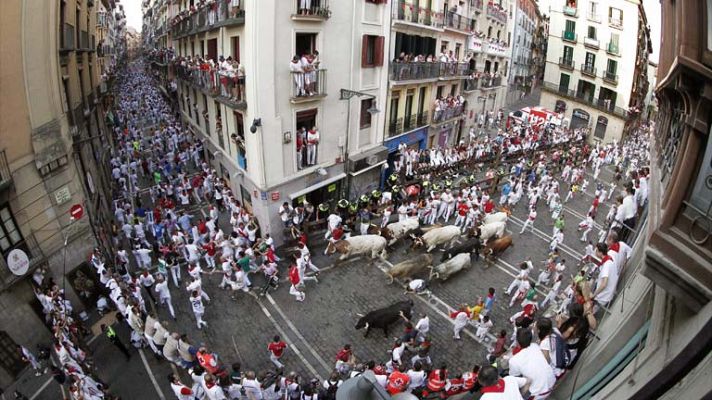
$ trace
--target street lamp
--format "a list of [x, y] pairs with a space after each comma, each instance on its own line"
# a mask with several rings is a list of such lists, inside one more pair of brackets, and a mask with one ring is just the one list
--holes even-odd
[[[371, 94], [345, 89], [340, 89], [340, 100], [347, 100], [347, 122], [346, 120], [347, 127], [344, 148], [343, 170], [346, 175], [346, 180], [345, 184], [341, 189], [342, 198], [347, 198], [349, 194], [350, 178], [348, 171], [349, 149], [350, 125], [350, 100], [354, 97], [364, 97], [372, 99], [376, 99], [376, 96]], [[375, 101], [367, 111], [372, 115], [379, 113], [380, 112]]]

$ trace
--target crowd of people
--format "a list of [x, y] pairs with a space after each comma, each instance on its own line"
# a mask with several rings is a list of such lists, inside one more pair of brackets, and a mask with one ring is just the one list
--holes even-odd
[[175, 66], [178, 75], [183, 79], [189, 81], [210, 91], [235, 102], [244, 100], [245, 90], [245, 73], [244, 64], [240, 63], [237, 58], [220, 56], [215, 60], [208, 57], [204, 58], [199, 56], [179, 56], [171, 59]]
[[[278, 213], [295, 240], [295, 251], [280, 258], [270, 233], [261, 232], [258, 222], [234, 196], [229, 184], [205, 160], [203, 142], [183, 127], [139, 60], [119, 73], [111, 164], [114, 192], [114, 258], [98, 249], [90, 256], [96, 283], [102, 294], [96, 307], [103, 313], [116, 310], [116, 319], [131, 329], [131, 347], [123, 344], [111, 324], [101, 325], [103, 333], [119, 351], [130, 358], [130, 347], [145, 348], [186, 371], [189, 381], [172, 374], [168, 379], [177, 399], [332, 399], [344, 380], [370, 370], [390, 394], [408, 391], [418, 396], [446, 398], [460, 393], [481, 391], [483, 398], [496, 398], [489, 393], [522, 392], [544, 400], [557, 382], [575, 364], [600, 316], [612, 299], [630, 253], [630, 242], [647, 195], [647, 153], [646, 126], [623, 143], [590, 146], [584, 143], [588, 130], [524, 125], [498, 130], [495, 135], [472, 135], [454, 147], [416, 150], [401, 146], [384, 190], [361, 194], [354, 202], [343, 199], [336, 204], [283, 204]], [[216, 273], [222, 278], [217, 288], [228, 290], [232, 297], [263, 294], [278, 288], [281, 265], [288, 264], [289, 291], [299, 303], [305, 300], [306, 281], [318, 282], [320, 268], [314, 264], [308, 244], [307, 223], [325, 227], [325, 238], [334, 242], [373, 224], [384, 226], [393, 221], [417, 218], [422, 225], [454, 224], [467, 231], [499, 206], [514, 210], [523, 199], [528, 215], [521, 232], [534, 227], [539, 209], [549, 210], [555, 222], [548, 257], [538, 269], [530, 259], [521, 263], [520, 272], [505, 292], [515, 310], [505, 329], [496, 330], [490, 355], [466, 371], [456, 371], [443, 362], [433, 362], [430, 319], [423, 312], [417, 320], [407, 320], [404, 333], [395, 340], [386, 360], [358, 361], [349, 343], [336, 351], [333, 373], [324, 382], [285, 371], [280, 359], [290, 347], [277, 336], [265, 346], [275, 370], [255, 373], [239, 363], [227, 363], [208, 347], [175, 330], [162, 314], [186, 322], [174, 309], [172, 292], [186, 291], [198, 330], [209, 324], [203, 319], [211, 300], [202, 278]], [[36, 294], [54, 331], [53, 351], [60, 364], [52, 370], [58, 381], [67, 379], [73, 399], [107, 399], [106, 387], [95, 375], [81, 323], [77, 322], [60, 286], [37, 270]], [[563, 204], [588, 186], [589, 177], [596, 188], [587, 218], [578, 225], [588, 246], [569, 283], [566, 276], [567, 265], [560, 248], [566, 228], [562, 212]], [[498, 294], [492, 287], [473, 305], [463, 305], [452, 313], [455, 340], [466, 326], [475, 325], [479, 341], [484, 341], [497, 322], [492, 313]], [[616, 167], [616, 178], [608, 188], [596, 178], [605, 165]], [[404, 282], [406, 290], [424, 294], [429, 283], [423, 278]], [[596, 224], [598, 208], [613, 197], [615, 202], [604, 223]], [[17, 349], [39, 374], [45, 368], [27, 348]], [[264, 275], [264, 287], [253, 288], [251, 274]], [[587, 234], [598, 226], [600, 240], [589, 240]], [[618, 183], [625, 187], [626, 195], [617, 197]], [[228, 218], [230, 233], [222, 230]], [[538, 289], [548, 293], [540, 301]], [[502, 120], [492, 113], [489, 120]]]

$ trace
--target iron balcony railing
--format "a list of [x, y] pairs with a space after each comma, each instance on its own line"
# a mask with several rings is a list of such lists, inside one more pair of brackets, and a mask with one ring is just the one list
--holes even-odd
[[611, 100], [609, 104], [603, 100], [596, 101], [591, 97], [587, 96], [582, 93], [578, 93], [565, 87], [562, 87], [558, 84], [544, 81], [543, 84], [543, 88], [551, 92], [578, 102], [584, 104], [594, 107], [602, 111], [610, 113], [622, 118], [627, 118], [627, 111], [619, 107], [615, 106]]
[[623, 27], [622, 19], [613, 17], [609, 17], [609, 24], [610, 26], [618, 29], [622, 29]]
[[587, 15], [588, 20], [600, 23], [600, 15], [596, 13], [588, 12]]
[[428, 125], [428, 111], [423, 111], [423, 112], [411, 115], [401, 118], [389, 122], [388, 129], [388, 136], [390, 137], [398, 135], [402, 133], [411, 131]]
[[599, 48], [599, 40], [595, 38], [585, 37], [584, 40], [584, 44], [585, 46], [597, 49]]
[[577, 41], [577, 35], [575, 32], [564, 30], [562, 33], [562, 39], [569, 42], [576, 43]]
[[618, 43], [610, 42], [609, 42], [606, 50], [608, 54], [616, 55], [620, 55], [619, 47]]
[[487, 17], [494, 19], [499, 22], [506, 25], [507, 21], [507, 12], [491, 1], [487, 5]]
[[203, 6], [191, 14], [175, 17], [179, 20], [173, 24], [172, 31], [175, 39], [215, 29], [224, 26], [228, 26], [244, 24], [245, 16], [245, 11], [242, 9], [238, 10], [230, 6], [230, 2], [220, 1], [209, 5]]
[[574, 5], [565, 4], [563, 8], [563, 13], [568, 16], [575, 17], [579, 16], [578, 15], [578, 11], [577, 7], [575, 3], [572, 4]]
[[433, 123], [441, 123], [448, 120], [461, 117], [465, 113], [465, 109], [464, 104], [462, 104], [455, 107], [449, 108], [444, 109], [446, 110], [434, 110], [433, 117]]
[[602, 75], [603, 80], [611, 84], [616, 85], [617, 85], [618, 79], [618, 75], [614, 72], [608, 71], [604, 71]]
[[563, 58], [559, 58], [559, 64], [560, 68], [565, 69], [573, 70], [574, 68], [573, 59], [571, 58], [561, 57]]
[[443, 14], [427, 8], [413, 6], [403, 1], [397, 3], [393, 8], [392, 16], [395, 21], [399, 21], [411, 23], [439, 29], [443, 27]]
[[326, 77], [327, 69], [319, 69], [311, 72], [290, 72], [290, 77], [292, 81], [291, 100], [303, 100], [312, 97], [320, 97], [326, 95]]
[[478, 89], [479, 79], [473, 77], [469, 77], [462, 80], [462, 85], [463, 91], [468, 92], [473, 91]]
[[486, 88], [492, 88], [501, 86], [501, 81], [502, 81], [501, 77], [481, 77], [479, 80], [481, 89]]
[[234, 108], [243, 109], [246, 107], [245, 86], [245, 78], [244, 74], [231, 72], [221, 71], [216, 68], [203, 70], [203, 69], [188, 67], [175, 63], [174, 66], [177, 78], [195, 87], [220, 100]]
[[4, 190], [11, 185], [13, 180], [12, 176], [7, 159], [5, 148], [0, 151], [0, 190]]
[[[331, 15], [331, 13], [328, 0], [311, 0], [310, 2], [306, 2], [302, 0], [294, 0], [296, 4], [296, 13], [292, 16], [299, 18], [301, 17], [304, 18], [328, 19]], [[305, 6], [307, 8], [301, 8]]]
[[585, 74], [590, 76], [595, 77], [597, 69], [592, 65], [588, 64], [581, 64], [580, 66], [580, 70], [582, 74]]
[[475, 24], [475, 20], [472, 19], [453, 12], [447, 12], [446, 21], [446, 27], [462, 31], [469, 31], [474, 30]]
[[417, 62], [399, 63], [390, 63], [390, 80], [395, 81], [424, 80], [451, 77], [467, 76], [470, 72], [468, 63], [431, 62]]

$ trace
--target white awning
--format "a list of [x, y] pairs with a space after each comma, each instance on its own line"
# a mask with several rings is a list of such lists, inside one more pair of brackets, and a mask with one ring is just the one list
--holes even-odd
[[320, 188], [344, 178], [346, 174], [342, 172], [335, 176], [319, 182], [313, 185], [294, 193], [290, 194], [289, 197], [290, 200], [293, 200]]

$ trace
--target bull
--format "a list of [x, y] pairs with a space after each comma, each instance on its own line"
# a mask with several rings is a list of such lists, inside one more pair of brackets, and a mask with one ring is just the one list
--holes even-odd
[[395, 278], [402, 278], [411, 277], [420, 273], [432, 265], [433, 257], [429, 254], [422, 254], [416, 257], [391, 266], [387, 273], [390, 279], [389, 284], [392, 284]]
[[480, 252], [482, 248], [482, 244], [479, 238], [475, 237], [463, 243], [453, 247], [449, 249], [444, 252], [441, 258], [441, 262], [444, 262], [452, 258], [456, 255], [462, 253], [475, 253], [476, 261], [479, 256]]
[[355, 329], [359, 330], [363, 328], [367, 328], [363, 337], [367, 337], [372, 328], [382, 329], [386, 338], [388, 337], [388, 332], [389, 326], [395, 323], [400, 319], [405, 319], [410, 320], [412, 317], [412, 309], [414, 305], [412, 300], [406, 300], [391, 305], [387, 307], [375, 310], [364, 315], [360, 314], [356, 314], [360, 317], [355, 326]]
[[513, 245], [512, 235], [508, 235], [501, 238], [493, 240], [484, 247], [482, 253], [489, 266], [493, 263], [497, 256]]
[[443, 281], [448, 279], [452, 275], [471, 266], [471, 260], [470, 253], [460, 253], [451, 259], [434, 267], [431, 267], [430, 280], [434, 277]]
[[385, 238], [377, 235], [359, 235], [361, 236], [356, 236], [334, 242], [330, 241], [327, 245], [325, 252], [328, 256], [338, 252], [342, 254], [339, 259], [343, 260], [353, 255], [370, 254], [371, 258], [375, 258], [379, 256], [385, 258], [387, 254], [385, 249], [387, 243]]
[[469, 236], [472, 237], [478, 237], [484, 244], [491, 238], [496, 237], [502, 237], [505, 231], [506, 227], [506, 222], [495, 222], [493, 223], [480, 225], [479, 227], [471, 229]]
[[412, 248], [421, 247], [426, 247], [426, 252], [430, 252], [439, 245], [448, 245], [449, 248], [453, 247], [459, 240], [461, 236], [461, 232], [459, 227], [452, 225], [436, 228], [428, 231], [421, 237], [413, 237], [413, 243]]

